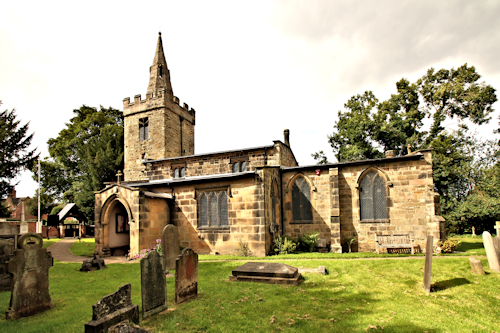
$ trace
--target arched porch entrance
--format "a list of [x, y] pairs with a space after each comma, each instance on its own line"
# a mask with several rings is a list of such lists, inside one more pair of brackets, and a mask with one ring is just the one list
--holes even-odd
[[123, 199], [113, 194], [106, 202], [101, 212], [101, 223], [99, 235], [96, 235], [96, 241], [99, 236], [99, 242], [101, 245], [101, 249], [102, 255], [110, 255], [115, 256], [126, 255], [130, 249], [130, 231], [131, 227], [129, 222], [133, 222], [131, 211], [127, 202]]

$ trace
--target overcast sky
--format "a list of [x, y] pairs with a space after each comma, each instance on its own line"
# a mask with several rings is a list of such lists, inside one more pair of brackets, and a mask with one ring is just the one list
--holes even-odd
[[[0, 90], [1, 110], [16, 108], [19, 120], [30, 123], [30, 131], [35, 133], [33, 143], [43, 157], [48, 156], [47, 139], [56, 137], [73, 115], [72, 111], [82, 105], [112, 107], [123, 110], [122, 99], [139, 94], [145, 96], [158, 35], [161, 31], [174, 94], [196, 110], [195, 154], [273, 144], [272, 140], [283, 140], [283, 130], [289, 128], [291, 146], [300, 165], [314, 165], [311, 153], [324, 149], [331, 161], [335, 160], [326, 136], [332, 133], [338, 111], [351, 96], [370, 90], [382, 101], [395, 92], [395, 82], [404, 77], [413, 82], [424, 74], [428, 68], [455, 68], [467, 63], [474, 66], [487, 84], [500, 89], [500, 1], [248, 1], [184, 1], [9, 1], [2, 4], [0, 12]], [[18, 196], [33, 196], [37, 185], [27, 171], [19, 179]], [[480, 133], [493, 138], [492, 129], [498, 127], [498, 110], [489, 125]]]

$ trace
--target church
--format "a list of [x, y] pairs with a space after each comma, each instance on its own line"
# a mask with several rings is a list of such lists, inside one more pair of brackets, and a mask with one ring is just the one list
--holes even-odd
[[123, 100], [125, 150], [123, 178], [95, 193], [95, 215], [96, 251], [101, 257], [129, 251], [131, 255], [155, 245], [167, 223], [178, 227], [180, 246], [190, 248], [199, 254], [236, 254], [242, 245], [248, 246], [254, 256], [264, 256], [273, 253], [273, 242], [276, 237], [286, 235], [296, 238], [308, 232], [319, 232], [318, 248], [323, 251], [342, 253], [345, 238], [355, 238], [357, 251], [375, 251], [377, 235], [409, 235], [417, 247], [425, 248], [426, 235], [433, 235], [435, 244], [444, 237], [444, 220], [439, 214], [439, 197], [434, 190], [432, 171], [432, 150], [421, 150], [402, 156], [395, 156], [393, 151], [388, 151], [385, 158], [320, 165], [300, 166], [292, 151], [289, 130], [284, 130], [283, 139], [274, 141], [266, 146], [219, 152], [196, 154], [194, 145], [196, 111], [174, 95], [160, 34], [150, 72], [150, 78], [145, 99], [138, 95]]

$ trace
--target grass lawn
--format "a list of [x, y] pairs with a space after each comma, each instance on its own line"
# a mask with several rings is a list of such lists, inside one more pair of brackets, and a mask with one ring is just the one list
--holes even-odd
[[54, 243], [55, 243], [61, 240], [58, 238], [53, 238], [51, 239], [43, 239], [43, 248], [47, 248]]
[[[167, 278], [168, 303], [170, 310], [141, 322], [141, 326], [154, 332], [182, 331], [187, 332], [356, 332], [376, 331], [391, 332], [441, 332], [500, 331], [500, 307], [500, 274], [490, 273], [486, 258], [480, 258], [488, 275], [481, 276], [473, 275], [467, 257], [442, 257], [434, 259], [432, 281], [435, 291], [429, 294], [422, 289], [424, 262], [422, 257], [408, 259], [350, 260], [299, 260], [286, 262], [296, 267], [314, 268], [325, 265], [330, 274], [325, 276], [313, 273], [304, 273], [305, 280], [298, 287], [229, 281], [229, 274], [242, 262], [199, 262], [199, 297], [182, 305], [174, 304], [174, 277]], [[100, 298], [117, 290], [122, 284], [132, 283], [132, 302], [141, 306], [140, 264], [112, 264], [105, 270], [87, 273], [79, 272], [80, 264], [56, 262], [50, 270], [50, 291], [56, 307], [43, 313], [15, 321], [6, 321], [0, 316], [0, 332], [83, 332], [84, 323], [91, 319], [93, 306]], [[0, 293], [0, 313], [7, 311], [11, 292]]]
[[74, 255], [92, 257], [94, 253], [95, 245], [95, 238], [83, 238], [79, 241], [75, 241], [70, 248], [70, 250]]

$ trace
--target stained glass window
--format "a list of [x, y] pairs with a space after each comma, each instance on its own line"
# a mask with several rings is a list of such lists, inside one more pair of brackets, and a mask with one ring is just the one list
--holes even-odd
[[360, 214], [361, 220], [382, 220], [387, 219], [386, 190], [385, 183], [378, 173], [374, 172], [369, 172], [363, 179], [360, 184]]
[[199, 227], [208, 227], [229, 226], [228, 209], [228, 198], [227, 194], [225, 190], [218, 191], [208, 191], [200, 193], [199, 204]]
[[312, 222], [312, 209], [310, 199], [311, 201], [311, 192], [309, 184], [305, 178], [300, 177], [294, 182], [292, 190], [292, 207], [293, 221], [307, 221]]

